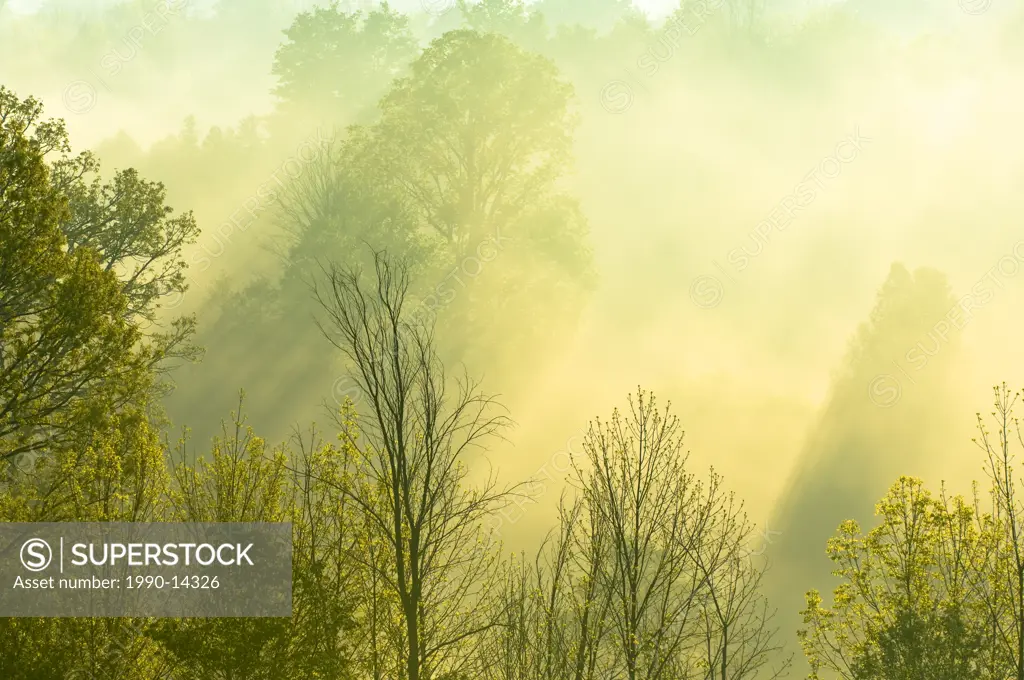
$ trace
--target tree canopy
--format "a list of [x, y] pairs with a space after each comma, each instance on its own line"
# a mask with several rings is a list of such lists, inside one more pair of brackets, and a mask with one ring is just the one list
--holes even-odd
[[196, 237], [196, 225], [189, 214], [170, 218], [171, 209], [165, 206], [162, 185], [142, 181], [133, 170], [121, 171], [108, 184], [88, 177], [98, 169], [90, 153], [72, 158], [63, 122], [41, 120], [42, 105], [32, 98], [20, 100], [10, 90], [0, 89], [0, 247], [3, 256], [0, 268], [0, 454], [8, 463], [22, 455], [76, 441], [86, 422], [95, 428], [126, 406], [142, 407], [158, 383], [154, 373], [168, 357], [192, 355], [188, 340], [193, 328], [190, 319], [179, 319], [167, 330], [149, 329], [162, 299], [185, 288], [180, 248]]

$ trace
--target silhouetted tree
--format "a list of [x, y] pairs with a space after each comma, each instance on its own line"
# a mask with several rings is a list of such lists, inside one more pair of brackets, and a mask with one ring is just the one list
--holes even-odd
[[317, 298], [327, 316], [320, 329], [351, 363], [353, 379], [358, 383], [367, 403], [358, 438], [349, 436], [344, 443], [355, 451], [367, 483], [343, 490], [370, 520], [373, 534], [385, 540], [391, 560], [370, 565], [378, 569], [380, 579], [396, 596], [405, 634], [404, 647], [398, 651], [408, 680], [436, 680], [465, 670], [476, 659], [472, 653], [480, 634], [494, 624], [483, 613], [494, 586], [497, 555], [486, 540], [482, 522], [510, 498], [515, 489], [499, 488], [492, 479], [476, 489], [466, 485], [470, 454], [506, 426], [507, 417], [490, 414], [496, 404], [467, 377], [452, 383], [434, 352], [431, 327], [410, 321], [407, 296], [410, 284], [407, 266], [382, 254], [375, 255], [375, 279], [366, 283], [358, 269], [330, 266], [326, 284], [318, 287]]

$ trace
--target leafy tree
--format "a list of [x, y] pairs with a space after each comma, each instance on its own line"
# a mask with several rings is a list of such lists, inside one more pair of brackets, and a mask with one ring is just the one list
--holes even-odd
[[[274, 405], [253, 404], [258, 421], [286, 427], [281, 401], [300, 406], [311, 391], [323, 395], [339, 374], [329, 358], [315, 351], [316, 336], [304, 331], [311, 309], [306, 285], [318, 259], [368, 265], [366, 244], [407, 260], [414, 275], [412, 294], [423, 302], [417, 313], [426, 321], [444, 314], [443, 328], [460, 327], [462, 332], [439, 335], [437, 348], [448, 358], [473, 361], [472, 347], [500, 346], [503, 352], [489, 368], [556, 335], [572, 322], [590, 278], [590, 255], [586, 246], [586, 223], [576, 202], [560, 190], [561, 177], [567, 172], [573, 120], [569, 88], [545, 59], [524, 53], [504, 38], [463, 31], [441, 39], [417, 61], [420, 75], [395, 82], [379, 122], [351, 127], [277, 193], [282, 202], [271, 211], [282, 238], [274, 242], [284, 267], [214, 300], [217, 319], [203, 339], [211, 357], [276, 355], [285, 347], [304, 347], [295, 363], [231, 378], [186, 370], [184, 378], [208, 395], [224, 394], [224, 385], [246, 384], [253, 393], [277, 394]], [[468, 175], [454, 162], [432, 168], [424, 164], [449, 141], [467, 140], [459, 152], [475, 155], [475, 169]], [[297, 20], [295, 26], [322, 27], [335, 20], [348, 26], [353, 17], [335, 8]], [[169, 407], [192, 422], [204, 416], [180, 393]], [[440, 208], [471, 189], [476, 181], [481, 190], [461, 208]], [[545, 317], [529, 328], [516, 320], [526, 308]], [[293, 47], [316, 55], [326, 51], [296, 38]], [[194, 170], [217, 166], [217, 157], [202, 155]], [[444, 138], [432, 138], [431, 118], [444, 131]], [[490, 302], [500, 289], [506, 308], [501, 310]], [[428, 195], [434, 179], [444, 187], [440, 196]], [[476, 212], [484, 220], [467, 227]], [[544, 310], [536, 310], [538, 298], [545, 300]], [[440, 213], [454, 222], [441, 224]], [[442, 119], [430, 107], [441, 107]], [[455, 111], [466, 111], [464, 122]]]
[[[453, 31], [434, 42], [412, 66], [410, 76], [398, 80], [381, 102], [381, 120], [368, 128], [353, 128], [336, 152], [320, 159], [321, 169], [301, 179], [289, 197], [287, 215], [294, 231], [312, 240], [305, 251], [318, 251], [325, 238], [352, 240], [363, 234], [369, 221], [409, 230], [405, 240], [425, 231], [444, 247], [442, 267], [474, 254], [481, 245], [509, 233], [576, 274], [586, 267], [587, 255], [580, 243], [581, 219], [576, 204], [558, 191], [556, 182], [567, 169], [575, 118], [569, 109], [572, 87], [560, 81], [553, 65], [541, 57], [524, 53], [503, 37], [464, 31]], [[375, 220], [362, 218], [361, 206], [371, 202], [398, 203], [405, 214], [379, 212]], [[404, 257], [402, 240], [389, 239], [387, 246]]]
[[798, 633], [812, 670], [811, 679], [826, 669], [850, 680], [952, 680], [962, 678], [1005, 678], [1005, 671], [988, 668], [983, 658], [993, 641], [986, 631], [983, 607], [972, 592], [989, 548], [989, 532], [978, 530], [991, 522], [961, 497], [934, 499], [917, 478], [901, 477], [875, 509], [881, 524], [864, 535], [855, 521], [845, 521], [827, 547], [842, 583], [834, 590], [832, 609], [824, 608], [818, 591], [808, 591], [806, 609], [802, 612], [806, 628]]
[[[223, 436], [215, 439], [209, 459], [190, 455], [184, 436], [176, 449], [173, 477], [171, 520], [181, 522], [282, 522], [288, 518], [288, 481], [286, 453], [281, 449], [268, 451], [265, 441], [255, 435], [245, 422], [240, 398], [238, 411], [233, 414], [233, 428], [224, 425]], [[258, 619], [220, 618], [216, 619], [160, 619], [150, 629], [150, 635], [173, 661], [177, 677], [230, 679], [239, 677], [268, 680], [290, 671], [288, 650], [291, 633], [288, 620], [272, 618]]]
[[[69, 250], [89, 248], [98, 253], [104, 270], [117, 272], [128, 301], [128, 314], [156, 324], [160, 300], [183, 293], [186, 287], [186, 266], [181, 250], [196, 240], [199, 232], [191, 212], [172, 217], [173, 209], [165, 205], [166, 191], [162, 183], [146, 181], [132, 168], [117, 172], [109, 182], [103, 182], [98, 175], [100, 165], [93, 154], [85, 152], [73, 158], [63, 157], [54, 164], [53, 180], [56, 188], [69, 200], [70, 216], [61, 225]], [[187, 319], [178, 319], [176, 335], [164, 351], [181, 350], [179, 346], [192, 331], [192, 325]]]
[[[391, 229], [409, 230], [386, 240], [387, 247], [403, 257], [409, 254], [402, 243], [425, 231], [444, 249], [439, 269], [472, 255], [490, 240], [502, 240], [505, 235], [528, 243], [527, 247], [561, 265], [567, 273], [578, 274], [587, 267], [587, 254], [581, 245], [582, 219], [576, 204], [558, 191], [556, 182], [567, 169], [575, 118], [569, 109], [572, 87], [560, 81], [552, 64], [541, 57], [524, 53], [503, 37], [454, 30], [433, 43], [381, 101], [381, 120], [369, 128], [352, 128], [347, 139], [317, 163], [320, 167], [300, 179], [289, 195], [285, 217], [293, 233], [303, 238], [305, 252], [319, 252], [326, 238], [346, 244], [364, 235], [367, 224], [392, 224]], [[363, 218], [362, 205], [398, 205], [399, 214], [382, 212]]]
[[[572, 109], [573, 90], [547, 58], [525, 52], [503, 36], [458, 29], [434, 41], [381, 101], [381, 120], [371, 129], [365, 153], [399, 200], [415, 216], [417, 231], [431, 234], [442, 252], [432, 264], [434, 287], [424, 292], [421, 316], [445, 318], [445, 326], [461, 328], [457, 337], [446, 335], [439, 338], [448, 354], [475, 365], [470, 344], [520, 353], [550, 338], [569, 324], [590, 281], [590, 254], [585, 244], [587, 227], [577, 201], [563, 193], [560, 183], [570, 168], [572, 133], [578, 119]], [[546, 329], [538, 338], [516, 321], [527, 309], [539, 318], [533, 329]], [[493, 306], [493, 296], [502, 295], [502, 309]], [[491, 357], [489, 366], [502, 365], [501, 357]], [[537, 299], [547, 301], [539, 310]]]
[[480, 0], [473, 2], [458, 0], [456, 5], [464, 19], [466, 27], [481, 33], [493, 33], [507, 37], [520, 46], [530, 49], [537, 49], [542, 47], [547, 36], [547, 28], [545, 22], [545, 16], [522, 0]]
[[375, 126], [373, 139], [380, 162], [403, 191], [404, 197], [418, 210], [421, 220], [450, 246], [454, 258], [469, 256], [482, 240], [522, 219], [527, 211], [559, 197], [554, 184], [568, 164], [574, 119], [569, 110], [572, 87], [559, 80], [555, 66], [541, 57], [527, 54], [503, 37], [463, 30], [450, 32], [434, 42], [412, 66], [410, 76], [399, 80], [381, 102], [381, 121]]
[[[159, 432], [148, 414], [133, 408], [106, 415], [105, 422], [97, 424], [87, 416], [73, 416], [72, 421], [96, 426], [75, 431], [65, 445], [49, 450], [45, 456], [24, 456], [9, 468], [0, 490], [0, 521], [29, 522], [108, 522], [159, 521], [165, 517], [169, 478]], [[89, 676], [123, 680], [135, 678], [159, 678], [164, 667], [155, 644], [143, 634], [146, 623], [143, 619], [94, 619], [80, 618], [36, 619], [0, 619], [0, 676], [14, 680]]]
[[[195, 356], [187, 341], [193, 329], [189, 320], [178, 320], [169, 332], [141, 333], [138, 322], [154, 318], [161, 297], [184, 289], [180, 248], [196, 235], [190, 215], [170, 219], [160, 185], [143, 182], [132, 170], [119, 173], [110, 185], [85, 184], [84, 177], [97, 168], [90, 154], [70, 158], [66, 131], [61, 121], [41, 121], [42, 106], [33, 98], [22, 100], [0, 87], [0, 312], [0, 458], [10, 461], [22, 455], [72, 444], [77, 433], [95, 428], [121, 409], [145, 402], [156, 386], [155, 371], [168, 356]], [[59, 157], [50, 168], [45, 160], [48, 153]]]
[[822, 548], [844, 520], [853, 519], [865, 525], [872, 519], [876, 499], [881, 498], [902, 473], [926, 470], [936, 453], [948, 445], [937, 433], [914, 426], [923, 419], [956, 418], [949, 399], [943, 398], [956, 391], [953, 365], [960, 338], [953, 325], [945, 335], [937, 331], [936, 322], [957, 305], [945, 274], [927, 267], [912, 271], [896, 262], [879, 289], [873, 310], [851, 339], [846, 358], [834, 377], [828, 400], [810, 434], [768, 526], [788, 537], [771, 551], [773, 568], [766, 576], [767, 594], [780, 609], [780, 622], [795, 651], [803, 598], [798, 594], [813, 588], [826, 592], [832, 589], [828, 574], [832, 564]]
[[[385, 628], [374, 616], [380, 603], [373, 572], [367, 567], [378, 554], [370, 540], [366, 518], [342, 490], [364, 483], [358, 476], [356, 452], [350, 447], [333, 445], [323, 442], [314, 427], [307, 437], [294, 436], [296, 448], [291, 458], [290, 511], [293, 528], [293, 641], [289, 668], [295, 677], [353, 678], [356, 668], [372, 668], [372, 647], [368, 651], [366, 643]], [[350, 402], [341, 408], [343, 433], [337, 438], [344, 443], [356, 427], [355, 413]]]
[[417, 46], [409, 30], [407, 17], [391, 9], [386, 2], [367, 13], [344, 11], [335, 3], [299, 14], [285, 33], [287, 41], [278, 48], [271, 73], [279, 79], [274, 92], [281, 102], [284, 112], [291, 115], [309, 112], [321, 119], [348, 122], [361, 115], [382, 95], [392, 80], [402, 72], [415, 55]]

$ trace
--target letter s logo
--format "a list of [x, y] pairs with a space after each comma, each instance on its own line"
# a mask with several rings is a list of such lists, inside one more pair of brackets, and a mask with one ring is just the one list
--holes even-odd
[[49, 545], [45, 540], [37, 538], [31, 538], [22, 545], [20, 556], [23, 566], [28, 570], [32, 572], [38, 572], [42, 571], [48, 567], [52, 560], [52, 551]]

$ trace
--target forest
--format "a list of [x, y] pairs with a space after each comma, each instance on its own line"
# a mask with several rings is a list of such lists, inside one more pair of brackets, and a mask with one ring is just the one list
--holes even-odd
[[0, 520], [4, 523], [283, 523], [291, 526], [292, 617], [0, 617], [1, 680], [1024, 680], [1024, 434], [1019, 419], [1024, 353], [1020, 353], [1021, 183], [1024, 179], [1024, 4], [998, 0], [846, 0], [828, 3], [751, 0], [419, 0], [404, 3], [285, 0], [0, 0]]

